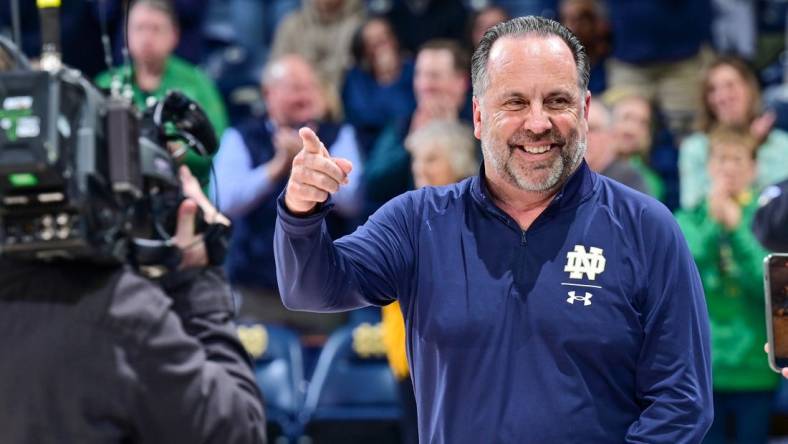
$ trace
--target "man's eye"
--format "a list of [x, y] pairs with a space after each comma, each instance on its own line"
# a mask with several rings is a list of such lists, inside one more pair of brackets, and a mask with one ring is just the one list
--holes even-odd
[[570, 102], [567, 98], [560, 97], [558, 98], [554, 98], [547, 101], [547, 105], [551, 107], [563, 107], [567, 106]]
[[509, 100], [504, 103], [504, 107], [509, 108], [521, 108], [525, 105], [525, 101], [524, 101], [520, 99], [513, 99]]

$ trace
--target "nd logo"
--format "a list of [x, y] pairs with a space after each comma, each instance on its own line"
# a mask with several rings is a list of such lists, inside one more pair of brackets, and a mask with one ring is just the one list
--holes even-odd
[[576, 245], [573, 251], [567, 252], [567, 263], [563, 271], [570, 273], [570, 279], [582, 279], [584, 274], [591, 280], [595, 280], [596, 276], [604, 271], [606, 263], [606, 259], [602, 254], [604, 250], [594, 247], [590, 247], [589, 251], [586, 251], [585, 247], [581, 245]]

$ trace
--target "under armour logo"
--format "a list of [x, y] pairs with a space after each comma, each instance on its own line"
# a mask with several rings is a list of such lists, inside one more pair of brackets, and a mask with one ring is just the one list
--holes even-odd
[[584, 296], [577, 296], [575, 291], [569, 291], [568, 294], [569, 296], [567, 300], [568, 304], [574, 304], [575, 301], [582, 301], [584, 306], [588, 306], [592, 304], [591, 299], [593, 294], [586, 292]]
[[570, 272], [570, 279], [582, 279], [585, 273], [589, 280], [595, 280], [596, 275], [602, 273], [605, 268], [606, 260], [602, 254], [604, 250], [594, 247], [590, 247], [590, 252], [586, 252], [585, 246], [580, 245], [576, 245], [573, 251], [567, 252], [567, 263], [564, 269], [565, 272]]

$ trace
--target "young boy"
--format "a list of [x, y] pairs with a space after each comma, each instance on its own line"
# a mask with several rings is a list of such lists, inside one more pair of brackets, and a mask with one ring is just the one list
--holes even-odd
[[726, 443], [726, 424], [733, 423], [737, 442], [767, 442], [769, 417], [772, 392], [778, 382], [778, 375], [770, 370], [763, 352], [763, 345], [766, 341], [765, 328], [762, 261], [766, 254], [752, 234], [750, 227], [757, 204], [752, 188], [756, 174], [755, 153], [757, 143], [749, 134], [737, 132], [731, 129], [719, 128], [710, 133], [710, 152], [707, 166], [712, 185], [704, 203], [691, 211], [678, 213], [677, 217], [698, 267], [706, 295], [712, 334], [712, 359], [715, 419], [704, 443]]

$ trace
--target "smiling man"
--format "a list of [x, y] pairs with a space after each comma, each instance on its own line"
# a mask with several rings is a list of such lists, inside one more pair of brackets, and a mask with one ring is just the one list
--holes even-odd
[[669, 211], [656, 201], [591, 171], [584, 162], [589, 102], [587, 57], [576, 37], [556, 22], [536, 17], [520, 17], [496, 26], [486, 33], [472, 60], [474, 128], [483, 145], [484, 163], [479, 175], [454, 185], [422, 189], [399, 196], [385, 205], [353, 234], [332, 242], [322, 221], [332, 206], [329, 196], [343, 186], [351, 166], [345, 159], [331, 158], [311, 131], [301, 130], [304, 147], [296, 157], [286, 190], [280, 198], [275, 247], [283, 303], [294, 310], [333, 311], [400, 301], [406, 324], [408, 357], [418, 405], [420, 442], [430, 443], [700, 443], [712, 419], [708, 321], [700, 279], [687, 245]]

